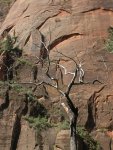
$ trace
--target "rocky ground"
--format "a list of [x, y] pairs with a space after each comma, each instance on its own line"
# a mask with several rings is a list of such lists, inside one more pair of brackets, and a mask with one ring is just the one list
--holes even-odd
[[[0, 32], [1, 40], [7, 31], [12, 37], [16, 33], [17, 39], [15, 45], [22, 49], [23, 49], [23, 58], [29, 62], [31, 62], [20, 66], [17, 70], [18, 78], [14, 80], [21, 82], [28, 82], [32, 80], [31, 75], [32, 70], [31, 65], [37, 62], [37, 57], [39, 57], [42, 44], [41, 43], [44, 39], [45, 45], [50, 49], [50, 59], [58, 59], [60, 56], [60, 64], [64, 65], [69, 71], [73, 71], [75, 67], [73, 61], [61, 56], [57, 51], [57, 50], [66, 55], [82, 63], [85, 74], [84, 84], [79, 84], [74, 86], [70, 94], [74, 104], [79, 108], [78, 126], [86, 128], [90, 133], [90, 134], [101, 146], [103, 150], [112, 150], [113, 148], [113, 105], [113, 81], [112, 77], [113, 73], [113, 57], [112, 53], [109, 53], [105, 47], [105, 42], [108, 35], [108, 28], [113, 26], [113, 0], [101, 0], [95, 1], [83, 0], [56, 0], [52, 1], [46, 0], [17, 0], [13, 5], [1, 27]], [[32, 149], [41, 150], [69, 150], [69, 130], [62, 130], [60, 131], [55, 127], [42, 132], [39, 137], [34, 129], [30, 127], [28, 122], [23, 118], [27, 115], [35, 116], [39, 113], [37, 109], [38, 102], [41, 102], [48, 111], [50, 122], [57, 123], [61, 121], [61, 114], [63, 113], [64, 118], [67, 119], [66, 115], [60, 104], [60, 99], [58, 93], [52, 88], [46, 86], [46, 92], [44, 87], [38, 88], [35, 92], [35, 101], [26, 103], [25, 96], [26, 88], [28, 89], [32, 88], [30, 84], [26, 86], [18, 92], [18, 88], [10, 90], [9, 100], [10, 100], [7, 106], [2, 112], [2, 116], [0, 120], [0, 128], [2, 129], [0, 133], [0, 146], [1, 150], [9, 150], [9, 146], [13, 150], [34, 150]], [[43, 69], [37, 65], [39, 72], [37, 80], [49, 80], [43, 75]], [[64, 89], [70, 81], [71, 77], [71, 76], [64, 76], [64, 83], [61, 88]], [[1, 91], [0, 105], [4, 104], [4, 99], [5, 89]], [[51, 74], [55, 76], [54, 66], [51, 70]], [[2, 84], [1, 89], [5, 86]], [[1, 80], [3, 74], [1, 72]], [[78, 82], [77, 78], [76, 82]]]

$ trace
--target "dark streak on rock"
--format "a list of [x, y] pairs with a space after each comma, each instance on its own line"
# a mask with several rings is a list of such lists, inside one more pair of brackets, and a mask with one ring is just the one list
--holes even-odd
[[26, 12], [29, 6], [29, 3], [19, 16], [20, 17]]
[[106, 8], [96, 7], [98, 8], [94, 8], [84, 11], [80, 12], [82, 13], [86, 13], [99, 10], [110, 11], [112, 11], [113, 13], [113, 9], [109, 9], [108, 7], [108, 9]]
[[26, 115], [26, 114], [28, 110], [28, 102], [27, 95], [26, 95], [24, 103], [18, 108], [20, 109], [17, 109], [16, 114], [15, 122], [14, 123], [13, 128], [11, 141], [11, 145], [10, 150], [16, 150], [17, 148], [19, 138], [21, 131], [21, 119], [22, 115]]
[[59, 11], [58, 13], [54, 15], [51, 17], [46, 18], [37, 28], [39, 30], [49, 19], [56, 16], [60, 14]]
[[96, 125], [97, 111], [96, 104], [95, 103], [96, 99], [101, 95], [96, 95], [99, 93], [106, 87], [104, 86], [99, 90], [94, 92], [91, 96], [88, 101], [88, 117], [85, 125], [86, 129], [90, 132], [93, 130]]
[[29, 6], [29, 3], [27, 6], [23, 11], [24, 14], [27, 10]]
[[25, 46], [29, 40], [31, 35], [31, 32], [26, 39], [24, 45]]
[[29, 15], [25, 16], [23, 17], [26, 18], [30, 17], [30, 15]]
[[94, 8], [87, 10], [80, 12], [82, 13], [86, 13], [98, 10], [102, 9], [99, 7], [98, 8]]
[[59, 37], [56, 39], [51, 43], [50, 44], [49, 46], [48, 44], [48, 49], [51, 50], [52, 49], [59, 44], [64, 41], [75, 36], [79, 36], [84, 34], [77, 33], [73, 33], [68, 35], [64, 35], [60, 37]]
[[9, 88], [8, 88], [5, 94], [4, 104], [3, 102], [0, 106], [0, 111], [2, 114], [4, 110], [8, 108], [9, 104]]
[[17, 149], [17, 145], [19, 138], [19, 137], [21, 130], [21, 120], [20, 116], [16, 115], [16, 116], [13, 128], [12, 134], [11, 145], [10, 150], [16, 150]]

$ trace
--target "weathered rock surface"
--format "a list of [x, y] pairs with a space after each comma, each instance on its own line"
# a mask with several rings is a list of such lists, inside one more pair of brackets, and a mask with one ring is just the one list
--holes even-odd
[[5, 0], [0, 0], [0, 28], [2, 24], [9, 10], [9, 9], [13, 3], [15, 1], [13, 0], [9, 0], [3, 1]]
[[56, 139], [55, 146], [54, 150], [68, 150], [69, 148], [69, 131], [67, 130], [61, 130], [57, 135]]
[[[113, 26], [113, 0], [97, 0], [99, 1], [91, 0], [43, 0], [45, 1], [39, 0], [17, 0], [12, 7], [4, 22], [1, 27], [0, 32], [1, 38], [6, 31], [13, 35], [14, 31], [18, 39], [17, 44], [24, 50], [24, 54], [29, 55], [31, 60], [36, 58], [34, 57], [40, 54], [42, 35], [47, 46], [50, 50], [50, 56], [52, 59], [56, 59], [61, 56], [56, 51], [56, 49], [65, 54], [75, 59], [79, 64], [79, 61], [83, 63], [83, 67], [85, 72], [85, 83], [90, 82], [89, 84], [77, 85], [73, 88], [71, 95], [73, 101], [79, 108], [79, 113], [78, 124], [86, 127], [90, 131], [98, 129], [106, 129], [112, 132], [113, 128], [113, 81], [112, 77], [113, 73], [113, 55], [109, 53], [105, 49], [105, 39], [107, 38], [108, 32], [107, 31], [110, 26]], [[5, 110], [5, 114], [0, 121], [0, 126], [2, 130], [0, 133], [0, 150], [9, 150], [11, 143], [12, 127], [13, 129], [15, 118], [11, 117], [13, 113], [15, 114], [13, 110], [16, 110], [21, 104], [15, 98], [15, 103], [10, 103], [10, 107]], [[106, 133], [98, 133], [94, 134], [94, 138], [96, 139], [101, 143], [104, 150], [111, 150], [109, 143], [113, 137]], [[30, 133], [33, 129], [29, 130], [29, 141], [31, 141], [31, 145], [27, 144], [27, 141], [24, 141], [24, 146], [27, 146], [23, 150], [27, 149], [32, 150], [35, 146], [34, 137], [34, 133]], [[22, 125], [18, 143], [18, 150], [22, 150], [22, 139], [25, 139], [25, 135], [27, 134], [24, 130], [23, 120], [20, 125]], [[73, 71], [74, 65], [72, 61], [62, 58], [61, 62], [69, 71]], [[23, 73], [21, 81], [26, 77], [26, 81], [30, 79], [30, 76], [28, 79], [28, 73]], [[50, 91], [52, 92], [51, 97], [59, 96], [55, 92], [48, 88], [48, 92]], [[64, 77], [65, 85], [70, 81], [70, 76]], [[103, 83], [96, 82], [93, 84], [93, 80], [98, 80]], [[65, 144], [63, 139], [60, 145]], [[10, 117], [12, 122], [10, 124]], [[51, 150], [53, 147], [47, 149]], [[8, 117], [6, 117], [8, 113]], [[30, 138], [31, 136], [34, 138]]]

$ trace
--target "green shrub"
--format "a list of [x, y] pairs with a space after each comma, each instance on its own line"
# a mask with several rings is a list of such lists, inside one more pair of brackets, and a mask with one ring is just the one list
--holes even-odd
[[48, 119], [45, 117], [25, 117], [25, 121], [26, 120], [29, 122], [30, 126], [34, 128], [35, 130], [40, 131], [45, 130], [50, 127], [51, 127], [50, 123], [48, 123]]
[[30, 66], [32, 67], [33, 65], [30, 61], [22, 57], [21, 57], [17, 59], [18, 63], [18, 64]]
[[28, 91], [27, 92], [29, 102], [36, 100], [35, 99], [35, 97], [30, 90]]
[[68, 130], [70, 127], [69, 122], [66, 120], [64, 120], [64, 121], [57, 124], [57, 127], [63, 130]]
[[7, 35], [6, 38], [0, 41], [0, 53], [7, 53], [13, 56], [20, 56], [22, 54], [22, 50], [17, 47], [14, 47], [14, 44], [17, 38], [18, 37], [12, 37], [9, 35]]
[[7, 4], [9, 5], [10, 4], [12, 0], [0, 0], [0, 3]]
[[11, 52], [13, 48], [13, 42], [11, 38], [12, 37], [8, 35], [6, 39], [2, 41], [1, 45], [2, 44], [1, 52], [2, 51], [4, 51]]
[[100, 146], [98, 142], [94, 140], [86, 130], [87, 129], [85, 129], [82, 127], [77, 127], [77, 133], [80, 137], [87, 145], [89, 149], [90, 150], [100, 150]]
[[10, 84], [11, 88], [16, 91], [19, 92], [23, 91], [23, 87], [21, 85], [17, 84]]
[[106, 42], [106, 45], [105, 46], [107, 50], [111, 53], [113, 53], [113, 28], [110, 27], [108, 30], [109, 36]]
[[27, 94], [30, 98], [30, 102], [31, 100], [31, 99], [35, 98], [34, 97], [31, 90], [29, 89], [31, 88], [26, 87], [21, 84], [14, 82], [14, 80], [11, 81], [13, 82], [7, 83], [9, 82], [5, 82], [4, 85], [8, 85], [12, 88], [11, 89], [19, 93]]

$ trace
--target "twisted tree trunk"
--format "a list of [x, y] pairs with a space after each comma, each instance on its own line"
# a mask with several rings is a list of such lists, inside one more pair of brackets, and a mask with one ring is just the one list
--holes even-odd
[[70, 150], [78, 150], [77, 141], [76, 127], [77, 123], [78, 113], [78, 107], [75, 107], [73, 103], [68, 94], [65, 94], [66, 100], [67, 100], [68, 108], [64, 105], [66, 104], [62, 104], [69, 116], [70, 122]]

